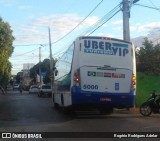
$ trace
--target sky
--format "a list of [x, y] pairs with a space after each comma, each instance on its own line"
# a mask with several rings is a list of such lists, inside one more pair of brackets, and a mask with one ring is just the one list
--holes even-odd
[[[4, 21], [9, 23], [13, 31], [13, 35], [15, 39], [13, 43], [14, 51], [12, 55], [9, 60], [11, 61], [12, 65], [12, 74], [16, 74], [23, 69], [23, 64], [33, 63], [36, 64], [39, 62], [39, 49], [41, 46], [41, 60], [42, 62], [45, 58], [49, 58], [49, 33], [48, 29], [50, 28], [52, 47], [52, 54], [54, 58], [59, 58], [65, 51], [68, 47], [78, 36], [87, 35], [87, 32], [91, 33], [94, 28], [93, 27], [98, 21], [103, 21], [101, 19], [108, 20], [106, 19], [112, 15], [107, 14], [122, 2], [122, 0], [0, 0], [0, 16]], [[130, 12], [130, 35], [131, 39], [139, 39], [143, 37], [148, 37], [154, 41], [160, 38], [160, 10], [155, 10], [160, 8], [160, 0], [141, 0], [136, 3], [145, 6], [154, 7], [155, 9], [145, 7], [137, 5], [131, 5]], [[123, 33], [122, 10], [114, 16], [94, 32], [90, 36], [106, 36], [123, 39]], [[117, 10], [123, 8], [121, 6], [116, 9]], [[101, 22], [99, 22], [100, 26]]]

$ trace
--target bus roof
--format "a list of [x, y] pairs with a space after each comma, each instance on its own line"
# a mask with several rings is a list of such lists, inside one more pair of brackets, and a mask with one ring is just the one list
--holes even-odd
[[93, 36], [82, 36], [78, 37], [80, 39], [78, 40], [85, 39], [97, 39], [110, 40], [115, 41], [122, 42], [130, 44], [133, 44], [131, 42], [120, 39], [113, 38], [109, 37], [105, 37]]

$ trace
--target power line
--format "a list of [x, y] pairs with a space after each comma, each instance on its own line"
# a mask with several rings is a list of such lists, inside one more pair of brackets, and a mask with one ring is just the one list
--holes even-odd
[[118, 11], [122, 11], [120, 9], [117, 11], [110, 17], [104, 22], [99, 26], [90, 33], [89, 32], [88, 36], [92, 34], [93, 33], [102, 26], [108, 21], [112, 18], [118, 13], [120, 12]]
[[94, 8], [83, 20], [79, 23], [71, 30], [66, 34], [51, 44], [54, 44], [60, 41], [70, 34], [71, 33], [80, 25], [94, 12], [103, 1], [104, 0], [101, 0]]
[[[160, 8], [156, 7], [154, 3], [150, 0], [149, 0], [154, 7], [144, 5], [140, 4], [133, 4], [135, 5], [142, 6], [143, 7], [152, 9], [157, 10], [160, 12]], [[159, 40], [160, 40], [160, 38], [157, 39], [156, 38], [153, 42], [152, 40], [153, 43]]]
[[[65, 35], [60, 38], [51, 44], [54, 44], [60, 41], [70, 34], [71, 33], [80, 25], [94, 12], [103, 1], [104, 0], [102, 0], [92, 9], [94, 10], [90, 10], [92, 11], [79, 23], [71, 30]], [[42, 45], [47, 45], [45, 44], [29, 44], [27, 45], [13, 45], [16, 46], [29, 46]], [[22, 55], [20, 55], [16, 56], [16, 57], [24, 55], [23, 53]], [[26, 53], [29, 53], [33, 51], [33, 50], [29, 52]], [[38, 48], [37, 47], [37, 49], [38, 49]]]
[[157, 10], [160, 12], [160, 8], [148, 6], [140, 4], [133, 4], [136, 5], [143, 7], [152, 9]]
[[[90, 30], [90, 33], [86, 36], [88, 36], [94, 32], [102, 26], [113, 17], [121, 10], [120, 7], [121, 3], [119, 4], [108, 13], [106, 15], [93, 25], [93, 27], [84, 33], [82, 34], [87, 34]], [[61, 54], [64, 54], [66, 53], [66, 51], [63, 53]], [[106, 19], [107, 17], [107, 21]]]
[[57, 58], [64, 54], [66, 51], [62, 52], [56, 55], [53, 56], [56, 58]]
[[[99, 6], [103, 1], [104, 0], [102, 0], [90, 11], [92, 12], [88, 12], [90, 13], [79, 23], [71, 30], [66, 34], [57, 40], [52, 43], [53, 44], [54, 44], [60, 41], [70, 34], [71, 33], [80, 25], [94, 12]], [[28, 45], [13, 45], [16, 46], [28, 46], [37, 45], [41, 45], [39, 44], [30, 44]], [[44, 45], [46, 45], [45, 43]]]
[[[113, 17], [120, 11], [120, 4], [118, 5], [114, 8], [102, 18], [89, 30], [91, 30], [89, 34], [88, 33], [88, 37], [90, 35], [102, 26]], [[92, 12], [96, 10], [95, 9], [104, 1], [102, 0], [96, 5], [96, 6], [83, 20], [76, 26], [70, 31], [65, 35], [56, 41], [51, 44], [53, 44], [58, 42], [67, 36], [72, 32], [81, 24], [92, 14], [90, 13], [94, 13]], [[40, 48], [38, 48], [33, 50], [32, 50], [28, 52], [24, 53], [20, 55], [15, 56], [13, 57], [18, 57], [34, 51], [38, 49]], [[25, 46], [40, 45], [47, 45], [45, 44], [31, 44], [27, 45], [22, 45]], [[23, 46], [21, 45], [13, 45], [16, 46]], [[107, 17], [107, 21], [106, 19]], [[108, 17], [109, 16], [111, 17]]]
[[86, 35], [87, 33], [92, 31], [93, 29], [94, 28], [99, 25], [102, 23], [100, 22], [104, 22], [102, 21], [106, 20], [107, 17], [111, 15], [109, 14], [111, 14], [120, 6], [118, 5], [114, 8], [108, 13], [104, 16], [102, 16], [104, 17], [99, 20], [90, 28], [83, 33], [82, 34], [82, 35]]
[[48, 44], [26, 44], [22, 45], [13, 45], [14, 47], [17, 46], [34, 46], [41, 45], [46, 46]]
[[155, 4], [151, 1], [153, 0], [149, 0], [152, 5], [157, 8], [157, 6], [155, 6]]
[[90, 35], [102, 26], [113, 17], [121, 10], [120, 7], [121, 4], [120, 4], [115, 7], [108, 13], [96, 23], [94, 24], [92, 28], [91, 28], [87, 31], [84, 33], [82, 34], [89, 36]]
[[32, 52], [39, 49], [40, 48], [37, 48], [28, 52], [26, 52], [22, 54], [14, 56], [11, 57], [16, 57], [23, 56], [24, 55]]
[[[65, 35], [57, 40], [58, 41], [56, 41], [51, 44], [54, 44], [60, 41], [71, 33], [80, 25], [94, 12], [103, 1], [104, 0], [101, 0], [96, 6], [95, 8], [94, 6], [94, 8], [83, 20], [79, 23], [70, 31]], [[13, 45], [16, 46], [28, 46], [41, 45], [47, 45], [45, 44], [29, 44], [27, 45]], [[30, 51], [20, 55], [14, 56], [15, 57], [23, 56], [24, 55], [34, 51], [40, 48], [37, 48], [37, 49]], [[59, 56], [58, 54], [57, 56]], [[60, 54], [61, 54], [61, 53], [60, 52]]]

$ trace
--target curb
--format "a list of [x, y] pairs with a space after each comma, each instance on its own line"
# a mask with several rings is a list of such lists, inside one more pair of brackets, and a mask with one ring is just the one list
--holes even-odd
[[136, 114], [139, 113], [139, 108], [135, 107], [131, 108], [127, 108], [121, 109], [115, 109], [115, 112], [119, 113], [123, 113], [130, 114], [128, 113], [132, 114]]
[[139, 112], [139, 108], [135, 107], [131, 108], [128, 110], [131, 112]]

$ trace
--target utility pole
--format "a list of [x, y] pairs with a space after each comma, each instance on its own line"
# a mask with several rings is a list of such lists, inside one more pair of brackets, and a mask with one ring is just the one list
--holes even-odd
[[39, 48], [39, 70], [40, 82], [40, 87], [42, 85], [41, 72], [41, 45]]
[[123, 0], [123, 9], [122, 7], [123, 11], [123, 40], [128, 41], [130, 41], [130, 31], [129, 24], [130, 12], [129, 1], [127, 0]]
[[53, 94], [53, 82], [54, 78], [53, 69], [53, 64], [52, 53], [52, 49], [51, 38], [50, 27], [48, 28], [49, 36], [49, 41], [50, 55], [50, 72], [51, 82], [52, 96]]

